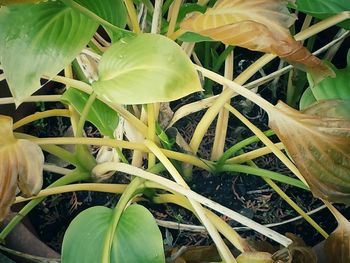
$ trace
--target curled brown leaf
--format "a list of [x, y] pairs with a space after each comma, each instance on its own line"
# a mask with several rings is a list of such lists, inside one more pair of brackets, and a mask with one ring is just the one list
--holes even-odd
[[294, 22], [296, 18], [294, 15], [290, 14], [286, 5], [288, 1], [282, 0], [252, 0], [248, 1], [236, 0], [219, 0], [212, 8], [208, 8], [204, 14], [197, 12], [193, 13], [182, 22], [180, 26], [182, 30], [195, 32], [226, 44], [231, 45], [240, 46], [251, 50], [274, 54], [282, 58], [304, 70], [306, 70], [312, 74], [316, 83], [328, 76], [334, 76], [334, 72], [320, 60], [311, 53], [292, 37], [288, 29]]
[[[342, 202], [350, 205], [350, 121], [342, 117], [338, 117], [326, 115], [333, 111], [326, 111], [327, 107], [323, 104], [321, 108], [316, 104], [303, 113], [293, 109], [280, 101], [275, 107], [275, 111], [270, 112], [269, 116], [270, 118], [269, 125], [276, 133], [285, 146], [310, 187], [313, 194], [317, 197], [333, 202]], [[327, 102], [322, 102], [333, 106], [336, 101], [330, 100]], [[316, 108], [319, 115], [310, 114], [307, 112], [314, 113]], [[322, 109], [326, 113], [322, 114]]]
[[338, 223], [338, 226], [325, 241], [324, 246], [325, 254], [329, 262], [336, 263], [346, 263], [350, 262], [350, 222], [333, 206], [327, 202], [324, 202], [335, 217]]
[[26, 140], [16, 140], [12, 132], [12, 119], [6, 116], [0, 115], [0, 194], [0, 222], [4, 219], [8, 213], [10, 207], [15, 199], [17, 186], [21, 192], [21, 195], [27, 197], [35, 195], [39, 192], [42, 186], [42, 174], [44, 161], [44, 157], [41, 149], [38, 145]]
[[317, 257], [315, 253], [312, 249], [311, 247], [306, 246], [305, 242], [299, 237], [296, 235], [292, 233], [286, 233], [286, 236], [292, 240], [293, 240], [293, 242], [288, 248], [291, 254], [293, 263], [317, 263]]

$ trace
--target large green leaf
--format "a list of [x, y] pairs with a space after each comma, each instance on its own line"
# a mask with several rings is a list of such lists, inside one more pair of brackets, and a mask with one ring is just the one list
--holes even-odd
[[90, 40], [97, 28], [98, 24], [85, 16], [57, 1], [50, 1], [37, 4], [13, 5], [1, 8], [0, 13], [0, 59], [8, 83], [12, 94], [17, 105], [18, 105], [26, 98], [40, 88], [40, 77], [44, 75], [51, 77], [55, 75], [74, 59], [74, 58]]
[[[165, 259], [162, 242], [162, 237], [157, 225], [153, 217], [148, 210], [139, 205], [130, 205], [123, 213], [118, 224], [111, 249], [110, 262], [129, 262], [152, 263], [165, 262]], [[97, 206], [88, 209], [79, 214], [72, 222], [65, 233], [62, 250], [62, 262], [67, 263], [74, 263], [79, 262], [84, 263], [97, 262], [101, 262], [101, 258], [105, 235], [112, 219], [113, 210], [105, 207]]]
[[[94, 124], [103, 135], [113, 138], [113, 131], [117, 128], [118, 124], [118, 115], [115, 111], [105, 104], [99, 100], [95, 100], [87, 116], [87, 120]], [[81, 114], [87, 101], [89, 97], [89, 95], [81, 91], [71, 88], [70, 88], [62, 95], [61, 99], [62, 101], [71, 105]]]
[[[126, 10], [123, 0], [106, 0], [102, 1], [90, 0], [74, 0], [79, 4], [85, 7], [97, 15], [110, 23], [115, 26], [120, 28], [124, 28], [126, 24], [127, 17]], [[105, 29], [112, 40], [113, 41], [119, 40], [119, 39], [123, 32], [112, 30], [109, 28], [105, 27]]]
[[103, 55], [99, 65], [99, 80], [92, 83], [92, 87], [98, 95], [114, 103], [129, 104], [138, 104], [169, 101], [177, 99], [201, 89], [199, 78], [190, 60], [182, 49], [174, 42], [164, 36], [152, 34], [140, 34], [136, 36], [124, 38], [110, 47]]
[[[320, 19], [323, 19], [328, 17], [339, 13], [343, 11], [350, 11], [350, 1], [348, 0], [297, 0], [296, 3], [296, 9], [298, 10], [309, 14]], [[350, 29], [350, 21], [346, 21], [344, 22], [339, 24], [339, 26], [341, 26], [347, 29]]]

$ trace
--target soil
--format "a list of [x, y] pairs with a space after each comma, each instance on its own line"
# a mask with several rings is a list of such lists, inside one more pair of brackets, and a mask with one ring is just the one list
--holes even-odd
[[[294, 210], [266, 185], [262, 179], [250, 175], [235, 173], [212, 174], [202, 170], [195, 169], [193, 179], [189, 184], [193, 190], [262, 224], [266, 224], [284, 221], [299, 216]], [[40, 238], [56, 251], [60, 251], [64, 233], [71, 221], [82, 211], [92, 206], [101, 205], [113, 208], [118, 200], [118, 195], [90, 192], [77, 192], [48, 197], [42, 204], [36, 207], [30, 214], [30, 218]], [[161, 228], [167, 248], [194, 245], [211, 245], [211, 240], [206, 234], [170, 229]], [[148, 203], [144, 203], [157, 219], [167, 220], [187, 224], [199, 224], [198, 220], [189, 212], [174, 205], [156, 205]], [[322, 236], [315, 231], [308, 223], [301, 219], [293, 222], [272, 228], [281, 233], [291, 232], [303, 238], [307, 245], [313, 246], [323, 240]], [[62, 136], [69, 125], [64, 118], [48, 118], [28, 128], [40, 136]], [[304, 211], [310, 211], [320, 206], [321, 202], [313, 197], [310, 193], [288, 185], [278, 184]], [[234, 105], [262, 130], [267, 130], [267, 115], [254, 105], [249, 112], [241, 110], [248, 105], [246, 101], [239, 98], [234, 100]], [[230, 117], [227, 142], [231, 145], [242, 139], [252, 135], [250, 131], [241, 124], [234, 118]], [[271, 154], [254, 160], [259, 167], [292, 176], [286, 167]], [[183, 135], [192, 136], [195, 127], [203, 113], [195, 113], [179, 121], [176, 126]], [[328, 233], [332, 232], [336, 226], [336, 222], [326, 208], [312, 216]], [[209, 158], [208, 154], [213, 142], [214, 125], [212, 125], [205, 137], [199, 151], [199, 155], [204, 158]], [[239, 231], [245, 237], [260, 240], [266, 239], [252, 230]], [[128, 178], [121, 175], [113, 176], [112, 183], [128, 183]], [[59, 175], [45, 173], [45, 186], [57, 179]], [[350, 220], [350, 208], [342, 205], [336, 207]], [[99, 136], [98, 132], [91, 126], [86, 125], [87, 136]], [[244, 148], [247, 151], [260, 147], [261, 143], [256, 143]], [[271, 93], [268, 89], [264, 88], [263, 95], [273, 100]], [[241, 226], [228, 218], [224, 218], [232, 227]], [[45, 105], [45, 107], [63, 107], [57, 104]], [[183, 102], [179, 101], [177, 107]]]

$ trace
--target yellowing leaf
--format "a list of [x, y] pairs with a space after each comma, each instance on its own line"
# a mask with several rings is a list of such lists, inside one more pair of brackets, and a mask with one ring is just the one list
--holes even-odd
[[8, 213], [11, 205], [15, 198], [17, 186], [20, 190], [22, 195], [26, 197], [36, 195], [40, 190], [42, 186], [42, 174], [44, 161], [44, 157], [41, 149], [38, 145], [26, 140], [16, 140], [13, 135], [12, 130], [12, 119], [6, 116], [0, 115], [0, 194], [0, 222], [4, 219]]
[[[334, 202], [342, 202], [350, 205], [350, 121], [341, 116], [335, 117], [335, 112], [326, 110], [330, 108], [325, 106], [326, 103], [336, 108], [334, 100], [324, 101], [320, 107], [317, 103], [309, 108], [307, 112], [302, 113], [289, 107], [280, 101], [275, 107], [276, 110], [270, 112], [270, 120], [269, 125], [276, 133], [285, 146], [310, 187], [313, 194], [317, 197]], [[314, 115], [315, 110], [319, 115]]]
[[182, 22], [180, 26], [183, 30], [194, 32], [211, 38], [229, 45], [234, 45], [257, 51], [275, 54], [291, 63], [296, 64], [298, 67], [308, 71], [312, 74], [316, 83], [328, 76], [334, 76], [334, 72], [320, 60], [312, 54], [291, 36], [288, 29], [295, 22], [295, 16], [289, 13], [286, 5], [287, 1], [283, 0], [251, 0], [247, 1], [237, 0], [220, 0], [211, 8], [210, 8], [203, 14], [196, 12]]
[[288, 248], [292, 256], [292, 262], [295, 263], [317, 263], [317, 257], [315, 253], [312, 249], [311, 247], [306, 246], [305, 242], [299, 237], [292, 233], [286, 233], [286, 236], [292, 240], [293, 240], [293, 242]]
[[273, 263], [272, 255], [266, 252], [245, 252], [238, 256], [237, 258], [237, 262], [240, 263]]
[[164, 36], [144, 33], [136, 36], [124, 38], [112, 45], [103, 55], [99, 64], [99, 79], [91, 84], [97, 95], [104, 98], [110, 102], [122, 104], [139, 104], [170, 101], [178, 99], [192, 93], [202, 90], [198, 75], [191, 61], [179, 45]]
[[338, 222], [338, 226], [335, 230], [326, 240], [324, 245], [325, 253], [326, 257], [328, 258], [328, 262], [337, 263], [348, 263], [350, 259], [350, 222], [339, 212], [335, 208], [331, 209], [332, 213], [336, 218]]
[[[209, 262], [216, 262], [220, 261], [220, 256], [215, 245], [212, 245], [208, 246], [189, 246], [183, 254], [175, 259], [175, 263], [188, 262], [194, 263]], [[173, 248], [171, 252], [172, 256], [177, 254], [179, 250], [179, 248]]]

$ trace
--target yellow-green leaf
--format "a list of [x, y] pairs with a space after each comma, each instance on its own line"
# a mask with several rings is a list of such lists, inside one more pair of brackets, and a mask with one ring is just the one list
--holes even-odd
[[123, 104], [139, 104], [171, 101], [177, 99], [194, 92], [202, 90], [198, 75], [192, 63], [183, 50], [173, 41], [161, 35], [149, 34], [140, 34], [136, 36], [124, 38], [110, 47], [103, 55], [99, 65], [99, 77], [98, 81], [92, 83], [92, 87], [99, 96], [104, 98], [111, 102]]
[[245, 252], [238, 256], [237, 259], [237, 263], [273, 263], [272, 256], [270, 253], [264, 252]]
[[309, 71], [317, 82], [326, 77], [334, 75], [333, 71], [320, 60], [313, 55], [290, 35], [288, 28], [295, 22], [295, 16], [290, 14], [286, 5], [287, 1], [283, 0], [251, 0], [247, 1], [235, 0], [218, 0], [212, 8], [208, 8], [204, 14], [196, 12], [183, 21], [180, 26], [184, 30], [198, 33], [229, 45], [241, 46], [252, 50], [275, 54], [291, 63], [295, 64], [300, 68]]

